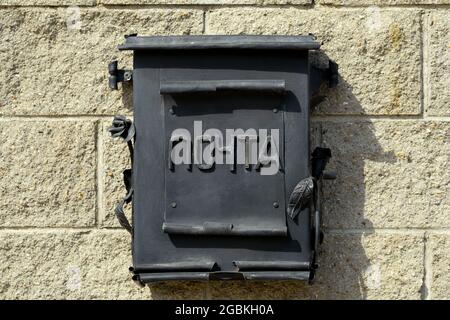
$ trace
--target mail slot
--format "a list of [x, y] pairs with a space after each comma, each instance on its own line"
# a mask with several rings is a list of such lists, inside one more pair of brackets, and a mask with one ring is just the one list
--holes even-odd
[[[133, 166], [123, 171], [127, 194], [115, 209], [119, 221], [132, 235], [133, 266], [129, 268], [136, 282], [143, 284], [154, 281], [177, 280], [258, 280], [289, 279], [312, 280], [316, 266], [317, 247], [320, 240], [320, 183], [330, 175], [323, 172], [332, 152], [320, 144], [312, 145], [310, 141], [310, 113], [312, 97], [322, 84], [332, 87], [337, 84], [337, 65], [331, 61], [321, 69], [311, 63], [310, 54], [319, 50], [320, 44], [311, 36], [187, 36], [147, 37], [131, 35], [119, 46], [119, 50], [134, 50], [133, 70], [120, 70], [116, 61], [109, 64], [109, 87], [118, 90], [118, 83], [133, 83], [134, 122], [122, 116], [115, 117], [110, 131], [113, 137], [122, 137], [128, 144]], [[132, 203], [132, 224], [125, 216], [123, 206]]]

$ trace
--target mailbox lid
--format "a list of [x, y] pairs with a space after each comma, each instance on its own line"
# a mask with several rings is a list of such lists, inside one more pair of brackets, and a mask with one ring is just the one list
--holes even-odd
[[250, 36], [228, 35], [215, 35], [213, 36], [199, 35], [197, 36], [131, 36], [127, 37], [125, 43], [119, 46], [119, 50], [185, 50], [208, 49], [263, 49], [268, 50], [272, 49], [279, 50], [314, 50], [320, 48], [320, 43], [314, 40], [314, 36], [274, 36], [254, 35]]

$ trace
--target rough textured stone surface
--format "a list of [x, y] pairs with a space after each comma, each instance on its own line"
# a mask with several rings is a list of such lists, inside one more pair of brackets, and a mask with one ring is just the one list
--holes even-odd
[[128, 269], [131, 262], [130, 247], [130, 235], [124, 231], [87, 231], [83, 232], [67, 231], [33, 231], [0, 231], [1, 244], [0, 249], [0, 298], [5, 299], [142, 299], [153, 298], [157, 299], [200, 298], [204, 295], [204, 283], [188, 282], [180, 282], [167, 285], [155, 285], [151, 287], [140, 288], [132, 282]]
[[338, 176], [335, 181], [324, 181], [324, 223], [327, 228], [367, 228], [450, 227], [450, 172], [448, 168], [450, 164], [450, 122], [416, 121], [360, 121], [358, 122], [326, 122], [322, 124], [323, 140], [332, 150], [333, 156], [328, 169], [337, 171]]
[[428, 247], [431, 252], [431, 264], [432, 270], [427, 270], [430, 274], [431, 283], [430, 284], [428, 299], [449, 299], [450, 268], [450, 234], [435, 234], [428, 237]]
[[0, 6], [10, 6], [8, 5], [15, 6], [92, 6], [96, 4], [96, 0], [2, 0]]
[[316, 0], [315, 2], [319, 4], [330, 4], [335, 5], [350, 6], [354, 5], [356, 6], [369, 5], [367, 6], [374, 5], [384, 5], [382, 6], [391, 5], [407, 5], [440, 4], [449, 4], [450, 2], [449, 0]]
[[[112, 139], [107, 129], [111, 124], [111, 120], [103, 123], [102, 127], [103, 143], [103, 180], [104, 185], [103, 198], [103, 213], [100, 221], [102, 226], [109, 227], [121, 227], [115, 216], [114, 209], [117, 203], [125, 196], [126, 192], [123, 180], [123, 170], [130, 168], [130, 158], [127, 145], [121, 138]], [[125, 207], [125, 211], [130, 221], [131, 221], [131, 205]]]
[[129, 235], [124, 232], [62, 232], [53, 231], [32, 233], [33, 232], [1, 232], [0, 236], [2, 240], [1, 255], [2, 264], [1, 293], [3, 298], [12, 299], [21, 298], [42, 299], [79, 298], [83, 299], [106, 298], [145, 298], [150, 296], [148, 291], [139, 289], [131, 280], [127, 267], [130, 263]]
[[368, 233], [364, 235], [352, 234], [343, 235], [335, 234], [326, 236], [319, 262], [321, 268], [317, 276], [317, 297], [347, 299], [357, 298], [372, 299], [419, 299], [421, 295], [421, 289], [423, 277], [423, 256], [424, 252], [423, 235], [402, 234], [372, 234]]
[[148, 285], [148, 289], [151, 291], [152, 299], [158, 300], [162, 300], [197, 299], [206, 299], [206, 293], [207, 281], [168, 281], [166, 282], [160, 282]]
[[[0, 299], [336, 299], [450, 299], [450, 170], [449, 43], [449, 0], [315, 0], [279, 0], [0, 0], [0, 153]], [[132, 283], [128, 270], [131, 260], [129, 234], [120, 228], [114, 215], [114, 206], [124, 195], [122, 171], [130, 165], [127, 147], [120, 139], [112, 140], [107, 130], [114, 114], [132, 115], [132, 88], [129, 84], [111, 92], [107, 85], [107, 64], [117, 58], [120, 68], [132, 68], [131, 52], [118, 52], [117, 45], [123, 42], [123, 35], [136, 32], [141, 35], [224, 34], [314, 34], [323, 44], [324, 52], [310, 54], [314, 62], [323, 63], [324, 53], [340, 65], [341, 84], [335, 89], [323, 89], [324, 101], [317, 107], [312, 127], [314, 141], [321, 135], [334, 154], [328, 169], [337, 171], [339, 179], [323, 183], [325, 241], [319, 253], [319, 268], [314, 286], [295, 281], [213, 282], [178, 281], [157, 283], [143, 289]]]
[[264, 282], [210, 282], [208, 290], [208, 298], [219, 299], [360, 299], [419, 299], [423, 273], [423, 236], [384, 234], [327, 234], [319, 258], [320, 269], [317, 274], [315, 284], [310, 286], [302, 282], [288, 281]]
[[132, 5], [141, 4], [159, 4], [182, 5], [277, 5], [290, 4], [294, 5], [301, 4], [311, 4], [313, 0], [97, 0], [103, 4], [134, 4]]
[[91, 121], [23, 121], [1, 120], [0, 125], [0, 226], [84, 226], [91, 225], [95, 222], [96, 202], [96, 192], [95, 169], [96, 164], [95, 143], [95, 123]]
[[160, 10], [103, 10], [81, 9], [79, 17], [80, 25], [70, 23], [78, 15], [65, 9], [25, 9], [0, 10], [0, 41], [2, 45], [0, 52], [0, 60], [2, 64], [0, 71], [0, 78], [5, 79], [0, 86], [0, 114], [112, 114], [129, 111], [125, 106], [129, 104], [129, 95], [122, 96], [122, 91], [111, 92], [108, 88], [108, 77], [107, 66], [109, 62], [119, 57], [119, 68], [131, 68], [131, 53], [119, 52], [116, 46], [122, 43], [124, 34], [138, 32], [142, 35], [201, 33], [203, 17], [201, 10]]
[[268, 299], [272, 300], [289, 299], [312, 299], [312, 289], [306, 282], [298, 281], [287, 281], [228, 281], [224, 282], [218, 281], [212, 281], [208, 283], [207, 294], [207, 299], [218, 299], [229, 300], [236, 299], [249, 300], [260, 299], [264, 300]]
[[450, 24], [450, 15], [449, 11], [444, 11], [440, 12], [433, 12], [425, 19], [426, 29], [426, 36], [425, 36], [429, 62], [427, 70], [428, 71], [425, 80], [430, 90], [426, 105], [426, 112], [430, 115], [450, 115], [450, 38], [449, 28]]
[[0, 296], [5, 299], [23, 298], [42, 299], [74, 298], [91, 299], [118, 298], [122, 299], [137, 298], [171, 299], [184, 298], [260, 299], [339, 298], [371, 298], [404, 299], [418, 298], [422, 279], [423, 257], [422, 237], [409, 235], [327, 235], [319, 262], [323, 265], [317, 276], [316, 284], [310, 287], [304, 283], [287, 281], [265, 282], [176, 282], [159, 283], [141, 290], [131, 282], [127, 269], [131, 259], [129, 250], [130, 240], [127, 232], [117, 231], [98, 231], [84, 232], [62, 231], [1, 231], [0, 236], [2, 242], [0, 258], [2, 269], [0, 283]]
[[408, 9], [398, 10], [380, 10], [371, 8], [354, 10], [317, 9], [313, 10], [289, 9], [241, 9], [217, 9], [209, 12], [206, 31], [211, 34], [288, 34], [292, 35], [314, 33], [320, 41], [324, 42], [322, 48], [327, 55], [338, 63], [341, 81], [337, 89], [327, 90], [327, 99], [318, 106], [317, 112], [331, 114], [340, 113], [363, 114], [416, 114], [420, 112], [420, 16], [417, 11]]

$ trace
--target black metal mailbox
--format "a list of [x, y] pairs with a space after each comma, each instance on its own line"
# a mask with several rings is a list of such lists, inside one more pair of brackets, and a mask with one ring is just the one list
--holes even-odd
[[[320, 44], [311, 36], [196, 36], [140, 37], [132, 34], [119, 49], [134, 51], [134, 70], [119, 70], [115, 61], [109, 67], [111, 89], [117, 89], [117, 82], [133, 82], [134, 123], [120, 116], [116, 117], [110, 130], [114, 136], [122, 136], [128, 143], [132, 157], [132, 168], [124, 171], [127, 195], [115, 210], [120, 222], [133, 235], [133, 279], [142, 284], [153, 281], [197, 279], [293, 279], [312, 280], [316, 266], [315, 257], [320, 236], [319, 188], [325, 165], [331, 155], [330, 150], [319, 146], [311, 154], [310, 141], [310, 103], [313, 92], [326, 80], [331, 87], [337, 83], [337, 65], [330, 61], [327, 69], [318, 69], [310, 65], [309, 50], [319, 50]], [[132, 201], [133, 227], [123, 213], [123, 205]]]

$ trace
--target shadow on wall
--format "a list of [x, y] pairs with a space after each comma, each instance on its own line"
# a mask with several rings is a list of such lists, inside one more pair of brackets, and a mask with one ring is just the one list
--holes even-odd
[[[324, 144], [332, 150], [332, 158], [327, 168], [337, 172], [337, 179], [333, 181], [324, 181], [322, 191], [323, 228], [325, 229], [325, 239], [319, 254], [319, 268], [317, 272], [315, 284], [304, 288], [304, 298], [323, 299], [335, 298], [342, 299], [365, 299], [369, 297], [378, 297], [377, 292], [381, 287], [381, 265], [371, 262], [371, 257], [366, 253], [364, 245], [364, 238], [373, 233], [373, 223], [365, 217], [366, 189], [365, 178], [366, 162], [393, 163], [397, 161], [394, 152], [385, 152], [377, 139], [372, 121], [362, 120], [350, 121], [337, 117], [331, 120], [315, 122]], [[363, 114], [362, 106], [351, 90], [351, 84], [340, 78], [338, 87], [325, 95], [329, 97], [345, 96], [347, 101], [351, 101], [356, 113]], [[289, 294], [286, 298], [297, 298]], [[337, 99], [327, 103], [336, 103]]]
[[[371, 221], [364, 217], [366, 192], [365, 187], [365, 160], [392, 163], [396, 161], [395, 154], [385, 152], [378, 142], [374, 132], [373, 124], [369, 121], [359, 120], [351, 123], [337, 117], [331, 120], [321, 121], [320, 118], [313, 120], [313, 125], [319, 129], [313, 131], [312, 141], [319, 141], [319, 137], [315, 136], [318, 131], [325, 146], [331, 148], [333, 156], [327, 169], [337, 171], [337, 181], [324, 181], [322, 200], [323, 222], [325, 230], [325, 238], [319, 253], [319, 268], [313, 285], [297, 281], [212, 281], [208, 282], [194, 281], [173, 281], [156, 283], [148, 286], [153, 299], [328, 299], [332, 298], [347, 299], [362, 299], [376, 296], [376, 291], [381, 285], [380, 265], [372, 264], [363, 247], [363, 237], [374, 232]], [[322, 90], [321, 95], [327, 97], [323, 103], [330, 104], [339, 104], [339, 97], [343, 97], [354, 105], [356, 113], [364, 114], [361, 104], [353, 94], [351, 84], [340, 78], [338, 88]], [[128, 109], [132, 111], [132, 87], [125, 85], [123, 89], [123, 102]], [[351, 220], [358, 222], [346, 225]], [[359, 222], [359, 227], [353, 227]]]

